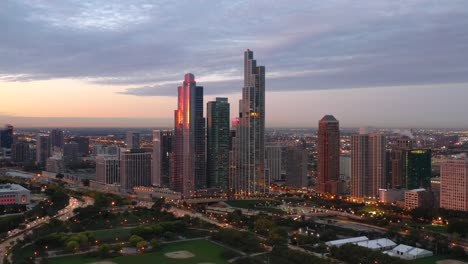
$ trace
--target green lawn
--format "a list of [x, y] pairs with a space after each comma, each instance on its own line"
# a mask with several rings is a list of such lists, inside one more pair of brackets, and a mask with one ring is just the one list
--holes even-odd
[[[228, 264], [227, 260], [223, 258], [224, 248], [206, 240], [197, 240], [195, 241], [179, 242], [165, 245], [159, 252], [129, 256], [124, 256], [106, 260], [119, 264], [151, 263], [183, 264], [213, 263], [220, 264]], [[83, 264], [97, 262], [102, 260], [85, 256], [74, 256], [72, 257], [66, 257], [49, 259], [49, 263], [54, 264]], [[188, 251], [195, 255], [195, 257], [188, 259], [170, 259], [163, 254], [176, 251], [181, 251], [183, 250]]]
[[130, 237], [131, 228], [126, 228], [124, 229], [109, 229], [93, 231], [95, 235], [97, 240], [102, 241], [108, 241], [115, 240], [115, 238], [119, 238], [119, 240], [125, 240]]

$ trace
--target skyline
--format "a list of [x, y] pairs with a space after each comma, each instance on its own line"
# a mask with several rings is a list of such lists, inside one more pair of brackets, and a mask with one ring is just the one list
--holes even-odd
[[[317, 122], [324, 114], [334, 114], [343, 127], [373, 126], [382, 127], [468, 128], [468, 117], [461, 114], [468, 111], [464, 98], [468, 96], [467, 83], [468, 55], [468, 3], [461, 1], [452, 1], [442, 6], [435, 1], [414, 1], [402, 3], [365, 1], [356, 6], [349, 1], [310, 3], [299, 1], [295, 4], [251, 2], [210, 3], [211, 10], [204, 8], [206, 2], [170, 3], [138, 1], [132, 4], [116, 1], [101, 3], [93, 1], [72, 1], [65, 4], [58, 1], [5, 1], [0, 4], [0, 39], [0, 80], [1, 101], [0, 108], [0, 123], [10, 123], [18, 127], [171, 127], [179, 80], [186, 72], [194, 72], [199, 84], [205, 87], [205, 101], [227, 96], [232, 103], [231, 118], [236, 116], [242, 81], [242, 50], [253, 49], [269, 70], [266, 75], [266, 127], [317, 127]], [[176, 18], [190, 11], [200, 14], [189, 23]], [[190, 45], [180, 44], [182, 36], [192, 39]], [[245, 25], [243, 19], [250, 19], [251, 25]]]

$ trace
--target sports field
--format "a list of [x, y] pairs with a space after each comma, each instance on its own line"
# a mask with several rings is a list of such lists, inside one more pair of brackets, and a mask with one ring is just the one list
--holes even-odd
[[108, 264], [124, 264], [147, 263], [187, 264], [228, 264], [227, 260], [223, 256], [225, 249], [207, 240], [196, 240], [192, 241], [180, 242], [164, 245], [162, 249], [158, 252], [143, 254], [132, 256], [123, 256], [105, 260], [84, 256], [74, 256], [48, 259], [50, 264], [81, 264], [85, 263]]

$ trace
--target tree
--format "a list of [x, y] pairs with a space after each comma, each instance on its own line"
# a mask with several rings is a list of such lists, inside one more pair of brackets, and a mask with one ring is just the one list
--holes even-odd
[[72, 240], [68, 242], [66, 246], [69, 251], [73, 252], [77, 252], [79, 248], [79, 243], [77, 241], [73, 240]]
[[159, 248], [160, 244], [159, 240], [157, 239], [152, 239], [150, 242], [151, 247], [152, 245], [153, 250]]
[[467, 256], [468, 257], [465, 251], [462, 247], [458, 246], [454, 246], [450, 251], [450, 256], [453, 258], [462, 260], [466, 260]]
[[254, 229], [258, 234], [265, 235], [269, 234], [269, 233], [275, 226], [275, 225], [272, 220], [264, 218], [260, 218], [256, 220], [254, 225]]
[[140, 241], [136, 244], [137, 249], [141, 250], [142, 251], [143, 251], [148, 248], [148, 242], [144, 240]]
[[98, 252], [98, 256], [101, 258], [105, 258], [109, 257], [110, 253], [109, 255], [111, 247], [110, 248], [109, 244], [103, 244], [99, 247]]
[[136, 235], [132, 235], [129, 239], [130, 244], [133, 246], [137, 246], [138, 242], [144, 241], [143, 240], [143, 238], [139, 236]]

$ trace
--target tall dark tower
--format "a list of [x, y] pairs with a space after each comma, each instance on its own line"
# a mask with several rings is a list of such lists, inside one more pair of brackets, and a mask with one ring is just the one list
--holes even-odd
[[11, 149], [13, 142], [13, 126], [11, 125], [5, 125], [5, 129], [4, 130], [0, 130], [0, 148], [4, 148]]
[[175, 126], [173, 146], [174, 156], [174, 167], [171, 178], [170, 184], [172, 189], [176, 191], [181, 192], [183, 196], [188, 197], [197, 189], [206, 187], [206, 173], [205, 150], [205, 121], [203, 115], [203, 86], [196, 86], [194, 74], [186, 73], [183, 84], [178, 87], [178, 107], [175, 111]]
[[325, 193], [337, 194], [341, 194], [341, 186], [339, 178], [339, 169], [340, 147], [340, 139], [339, 122], [331, 115], [326, 115], [319, 121], [318, 140], [318, 170], [317, 187], [318, 191]]
[[230, 106], [227, 98], [216, 98], [216, 101], [211, 101], [207, 103], [207, 171], [208, 187], [213, 188], [219, 188], [223, 190], [228, 190], [229, 162], [230, 140]]
[[239, 157], [238, 176], [239, 188], [235, 191], [249, 195], [259, 193], [266, 193], [269, 189], [269, 180], [265, 175], [265, 146], [264, 142], [265, 132], [265, 66], [257, 66], [256, 62], [253, 58], [253, 52], [249, 50], [244, 52], [244, 85], [242, 94], [242, 98], [239, 103], [239, 123], [238, 128], [239, 144]]

